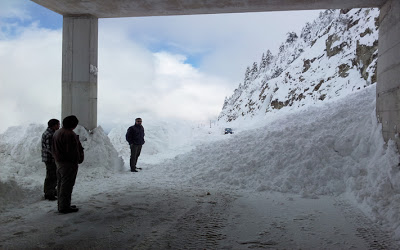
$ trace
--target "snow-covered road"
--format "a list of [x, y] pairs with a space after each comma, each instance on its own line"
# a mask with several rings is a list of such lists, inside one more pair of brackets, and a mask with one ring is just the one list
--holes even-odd
[[397, 245], [390, 238], [378, 228], [360, 211], [342, 198], [327, 196], [322, 196], [317, 199], [302, 198], [298, 196], [288, 195], [280, 193], [258, 195], [256, 194], [250, 195], [244, 194], [234, 201], [233, 205], [229, 212], [230, 216], [228, 222], [223, 231], [227, 236], [226, 240], [222, 241], [221, 246], [231, 249], [258, 249], [262, 248], [275, 249], [398, 249]]
[[[74, 192], [73, 202], [81, 209], [77, 213], [61, 215], [56, 212], [56, 202], [40, 201], [15, 210], [3, 213], [0, 220], [0, 249], [6, 249], [134, 249], [258, 249], [262, 248], [281, 249], [398, 249], [390, 237], [381, 231], [360, 211], [342, 198], [321, 195], [318, 199], [302, 198], [297, 195], [274, 193], [227, 192], [183, 187], [163, 187], [138, 181], [139, 173], [135, 176], [131, 173], [122, 173], [107, 182], [99, 192], [81, 194], [82, 191], [95, 190], [96, 181], [78, 185]], [[111, 184], [119, 181], [126, 184], [132, 178], [132, 183], [124, 188]]]

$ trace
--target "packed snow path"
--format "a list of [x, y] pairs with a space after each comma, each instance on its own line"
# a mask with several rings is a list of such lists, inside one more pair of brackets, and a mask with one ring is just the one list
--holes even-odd
[[[56, 202], [41, 200], [21, 208], [1, 214], [0, 229], [0, 249], [44, 248], [59, 249], [254, 249], [262, 248], [277, 249], [394, 249], [398, 248], [388, 235], [382, 232], [359, 211], [343, 199], [326, 196], [322, 196], [317, 199], [304, 199], [299, 196], [275, 193], [228, 192], [178, 187], [158, 187], [153, 184], [138, 181], [138, 174], [126, 173], [115, 176], [97, 192], [89, 194], [80, 194], [80, 190], [95, 190], [96, 186], [89, 189], [89, 185], [99, 185], [96, 181], [85, 184], [86, 188], [78, 184], [72, 202], [81, 208], [79, 212], [65, 215], [56, 212]], [[115, 182], [126, 183], [131, 179], [131, 184], [123, 188]]]

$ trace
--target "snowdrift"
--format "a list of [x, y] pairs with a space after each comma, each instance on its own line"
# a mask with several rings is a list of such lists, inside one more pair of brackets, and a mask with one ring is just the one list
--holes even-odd
[[[177, 120], [175, 118], [172, 120], [146, 119], [142, 122], [145, 130], [145, 144], [142, 149], [139, 161], [142, 162], [153, 164], [161, 162], [165, 159], [174, 157], [178, 154], [188, 152], [193, 149], [195, 145], [208, 139], [203, 136], [208, 133], [207, 128], [203, 125], [192, 122]], [[119, 154], [125, 161], [125, 168], [129, 170], [129, 165], [130, 149], [125, 137], [128, 128], [134, 124], [125, 123], [113, 128], [108, 135], [111, 142]], [[216, 137], [213, 139], [217, 140], [222, 137]]]
[[300, 109], [274, 119], [262, 127], [235, 134], [229, 139], [199, 146], [190, 153], [178, 156], [164, 164], [166, 174], [171, 178], [193, 186], [214, 186], [225, 189], [253, 191], [275, 191], [300, 194], [304, 197], [314, 198], [320, 195], [339, 195], [343, 194], [355, 199], [359, 206], [373, 218], [384, 224], [400, 238], [400, 178], [399, 157], [395, 144], [390, 141], [386, 146], [382, 138], [381, 126], [377, 122], [375, 112], [375, 86], [371, 86], [362, 91], [334, 101], [328, 101], [318, 106]]
[[[9, 127], [0, 137], [0, 210], [6, 206], [20, 201], [29, 197], [33, 200], [38, 199], [42, 193], [44, 179], [46, 174], [45, 165], [42, 161], [41, 156], [41, 139], [42, 133], [46, 130], [46, 126], [37, 124], [30, 124], [25, 126]], [[80, 137], [81, 142], [85, 150], [85, 160], [83, 164], [80, 164], [78, 178], [87, 180], [94, 179], [103, 178], [108, 176], [123, 169], [123, 161], [114, 148], [109, 139], [101, 127], [96, 128], [91, 134], [79, 125], [75, 131]]]

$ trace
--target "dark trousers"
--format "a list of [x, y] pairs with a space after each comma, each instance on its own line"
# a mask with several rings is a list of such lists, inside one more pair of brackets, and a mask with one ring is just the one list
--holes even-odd
[[142, 145], [137, 145], [131, 144], [130, 147], [131, 151], [130, 162], [130, 166], [131, 170], [137, 169], [136, 168], [136, 166], [138, 158], [140, 155], [142, 147]]
[[57, 194], [56, 188], [57, 184], [57, 176], [56, 172], [57, 170], [56, 163], [54, 162], [45, 162], [46, 168], [46, 177], [44, 183], [44, 192], [45, 196], [56, 196]]
[[57, 178], [58, 200], [58, 210], [65, 210], [70, 208], [71, 204], [71, 197], [77, 174], [78, 168], [78, 164], [69, 163], [65, 162], [56, 162], [57, 166]]

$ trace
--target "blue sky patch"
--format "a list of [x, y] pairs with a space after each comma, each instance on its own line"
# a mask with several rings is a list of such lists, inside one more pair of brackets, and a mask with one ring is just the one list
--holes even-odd
[[31, 22], [33, 21], [34, 22], [40, 20], [39, 27], [56, 30], [56, 29], [60, 29], [62, 28], [63, 20], [63, 16], [44, 7], [35, 3], [31, 2], [28, 9], [31, 16], [32, 17]]
[[170, 42], [166, 41], [162, 41], [158, 40], [159, 41], [151, 41], [153, 42], [145, 41], [139, 41], [139, 44], [140, 43], [149, 50], [154, 53], [165, 51], [172, 54], [178, 54], [182, 55], [186, 57], [185, 63], [191, 65], [196, 68], [200, 68], [199, 67], [205, 54], [204, 51], [202, 53], [198, 52], [192, 52], [185, 50], [183, 46], [179, 46]]
[[10, 17], [0, 17], [0, 38], [5, 38], [3, 37], [12, 38], [18, 36], [21, 27], [28, 27], [35, 23], [39, 28], [43, 28], [47, 29], [56, 30], [62, 29], [63, 19], [62, 15], [60, 15], [37, 4], [33, 2], [29, 1], [24, 5], [24, 11], [25, 15], [20, 14]]

